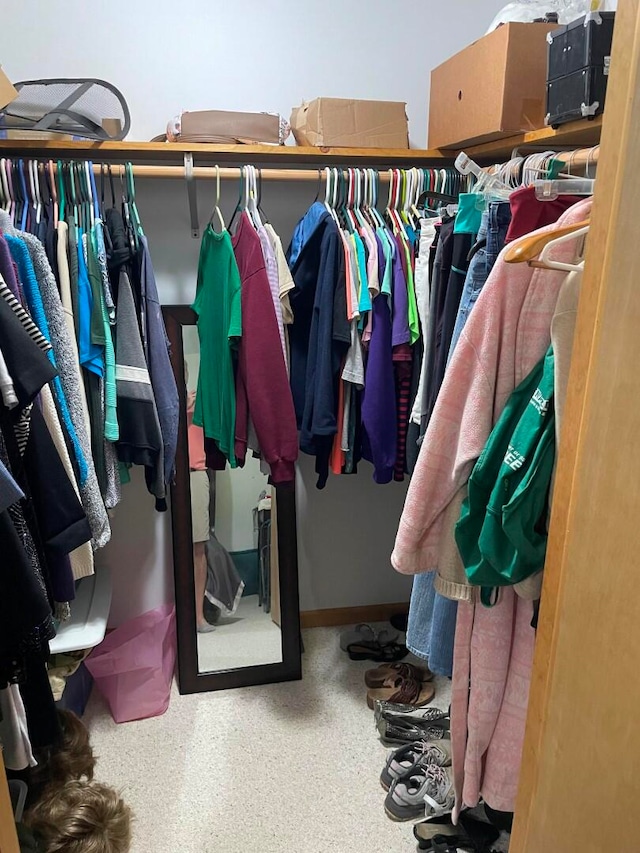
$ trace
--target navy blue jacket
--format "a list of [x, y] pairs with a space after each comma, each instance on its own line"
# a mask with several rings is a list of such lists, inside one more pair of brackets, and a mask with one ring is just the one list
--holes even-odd
[[[292, 273], [296, 286], [290, 299], [295, 321], [290, 332], [291, 364], [291, 383], [298, 426], [301, 430], [300, 445], [303, 451], [317, 457], [316, 468], [319, 475], [318, 487], [323, 487], [326, 482], [332, 443], [337, 430], [338, 384], [342, 358], [350, 345], [350, 329], [346, 314], [345, 262], [343, 244], [335, 222], [321, 204], [317, 203], [312, 206], [296, 229], [288, 256], [294, 258]], [[301, 231], [304, 239], [298, 240]]]

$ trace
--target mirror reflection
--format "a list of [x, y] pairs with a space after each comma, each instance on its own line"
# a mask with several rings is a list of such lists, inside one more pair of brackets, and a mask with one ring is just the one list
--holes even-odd
[[196, 326], [184, 326], [183, 333], [186, 389], [196, 625], [199, 673], [205, 673], [282, 662], [282, 656], [275, 492], [271, 488], [258, 460], [248, 455], [244, 468], [214, 470], [220, 467], [215, 456], [206, 453], [203, 429], [193, 423], [201, 352]]

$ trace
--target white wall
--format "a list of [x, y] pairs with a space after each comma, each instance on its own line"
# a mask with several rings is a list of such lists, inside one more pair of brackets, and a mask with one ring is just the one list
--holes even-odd
[[216, 497], [215, 530], [218, 540], [228, 551], [235, 552], [257, 548], [257, 535], [255, 531], [253, 511], [257, 505], [260, 494], [264, 491], [270, 494], [267, 477], [261, 472], [259, 461], [249, 454], [244, 467], [231, 470], [228, 466], [225, 471], [216, 472]]
[[[0, 62], [12, 80], [46, 77], [101, 77], [113, 83], [123, 91], [132, 113], [131, 139], [147, 139], [164, 131], [168, 119], [183, 109], [210, 108], [282, 112], [287, 118], [293, 105], [320, 95], [407, 101], [412, 145], [425, 146], [430, 69], [484, 33], [504, 0], [450, 0], [446, 3], [397, 4], [397, 0], [298, 0], [237, 0], [233, 3], [197, 0], [181, 5], [169, 0], [94, 0], [58, 0], [54, 3], [20, 0], [3, 8]], [[316, 491], [312, 460], [302, 458], [297, 479], [301, 599], [302, 610], [407, 600], [411, 582], [393, 573], [388, 560], [403, 503], [404, 485], [374, 486], [366, 462], [356, 477], [333, 478], [324, 492]], [[155, 515], [139, 474], [135, 476], [114, 519], [114, 541], [98, 558], [112, 566], [116, 584], [112, 622], [116, 624], [163, 601], [172, 590], [169, 517]], [[194, 295], [199, 244], [190, 238], [185, 190], [182, 182], [138, 181], [138, 201], [150, 243], [163, 303], [190, 302]], [[286, 245], [295, 223], [316, 195], [312, 185], [265, 184], [263, 206]], [[199, 184], [201, 221], [208, 217], [213, 198], [212, 185]], [[234, 187], [226, 186], [222, 207], [227, 216], [234, 206]]]

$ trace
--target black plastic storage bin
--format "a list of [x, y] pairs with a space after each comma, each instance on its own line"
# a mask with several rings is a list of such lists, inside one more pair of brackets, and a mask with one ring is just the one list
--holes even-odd
[[593, 118], [603, 112], [609, 71], [612, 40], [615, 17], [615, 12], [592, 12], [567, 25], [550, 32], [547, 37], [549, 42], [547, 88], [547, 107], [546, 124], [554, 127], [579, 118]]

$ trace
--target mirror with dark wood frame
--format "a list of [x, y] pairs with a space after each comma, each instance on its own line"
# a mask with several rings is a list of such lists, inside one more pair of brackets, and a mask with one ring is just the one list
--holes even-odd
[[295, 501], [294, 487], [271, 487], [258, 459], [248, 456], [243, 467], [233, 468], [205, 450], [204, 433], [193, 421], [200, 362], [200, 348], [195, 314], [188, 306], [164, 306], [163, 312], [171, 349], [171, 361], [179, 392], [180, 410], [175, 480], [171, 490], [171, 502], [178, 644], [178, 681], [181, 694], [300, 679], [301, 675], [301, 656]]

